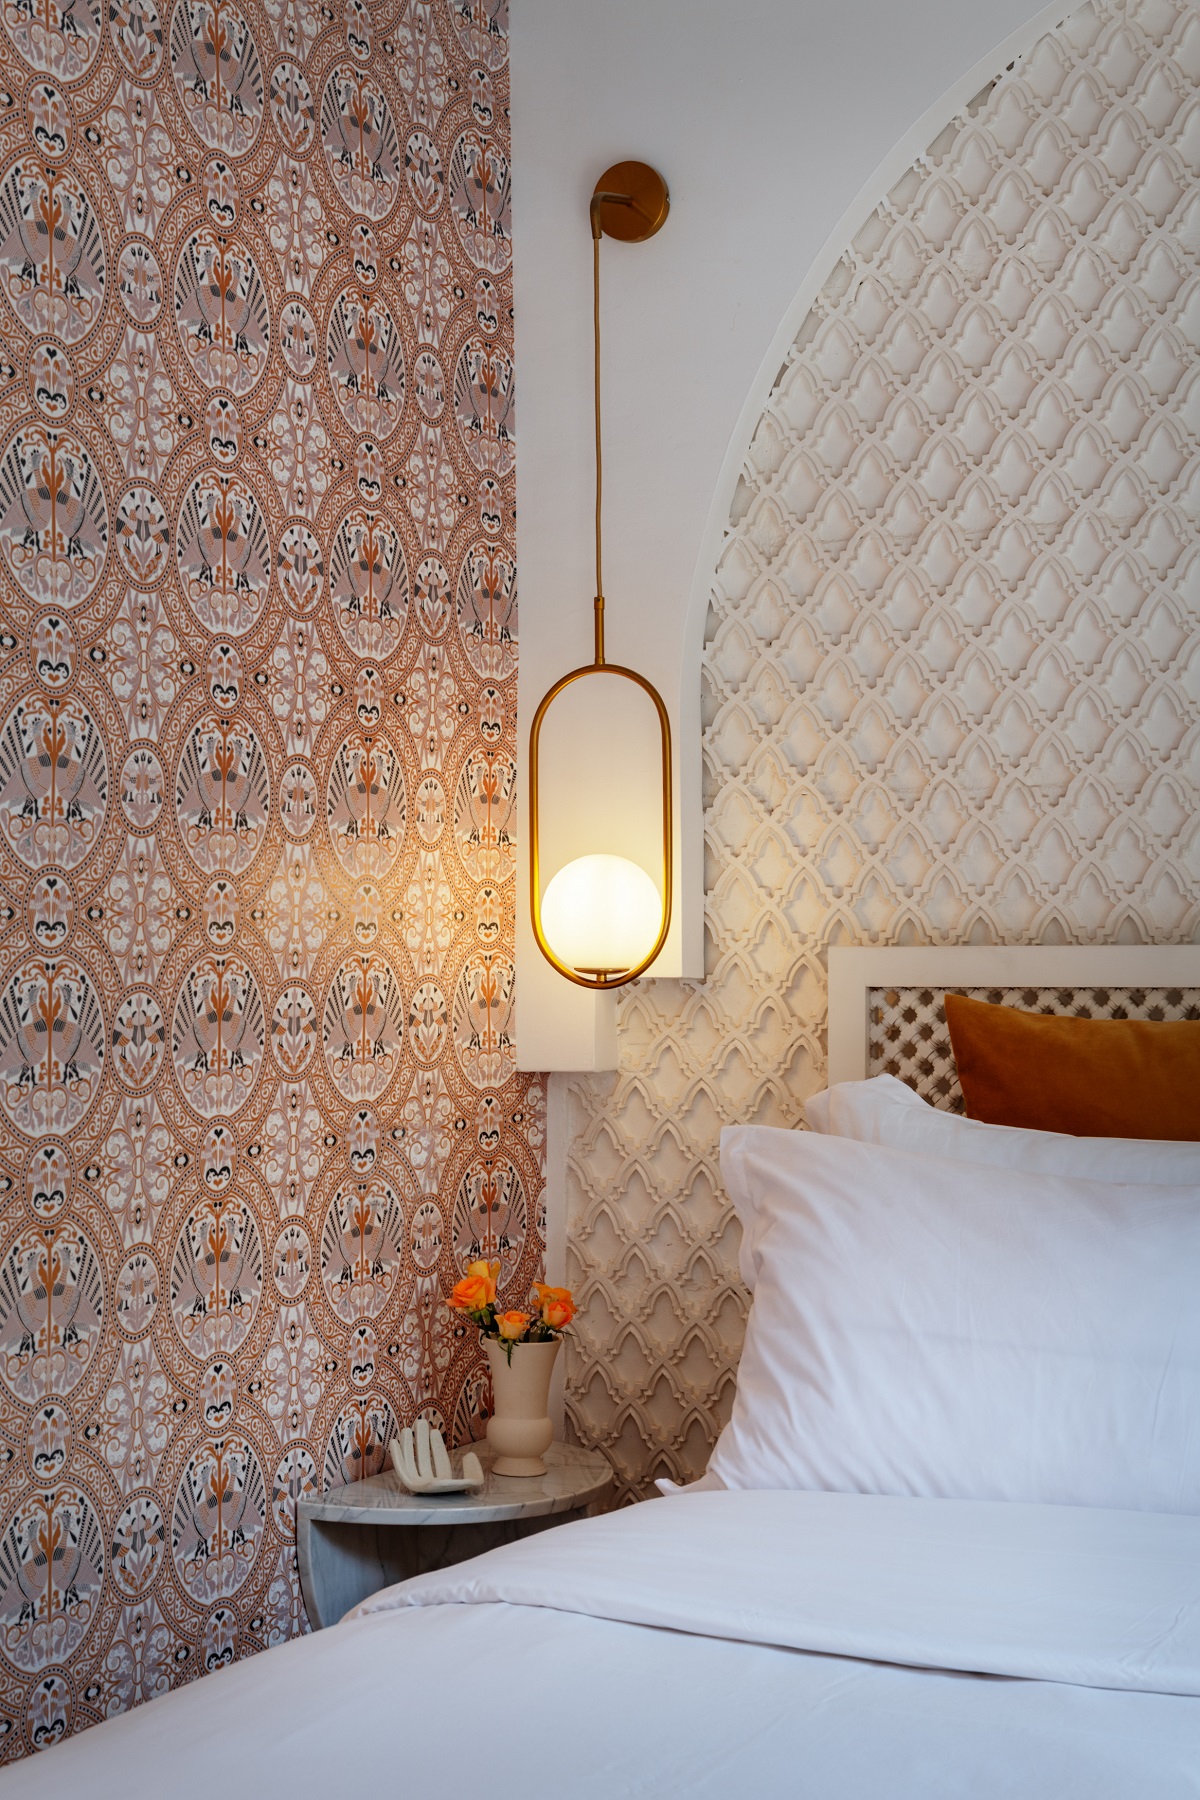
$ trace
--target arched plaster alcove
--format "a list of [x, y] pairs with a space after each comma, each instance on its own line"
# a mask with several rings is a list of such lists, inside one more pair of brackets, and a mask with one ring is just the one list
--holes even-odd
[[639, 984], [622, 1000], [619, 1073], [569, 1085], [568, 1240], [582, 1311], [568, 1369], [568, 1417], [580, 1437], [608, 1448], [631, 1491], [656, 1474], [697, 1475], [730, 1402], [745, 1305], [736, 1270], [737, 1229], [720, 1188], [716, 1142], [723, 1122], [793, 1123], [824, 1075], [825, 953], [830, 942], [1190, 941], [1199, 937], [1200, 621], [1197, 524], [1200, 519], [1200, 7], [1167, 0], [1080, 7], [964, 107], [861, 226], [801, 325], [751, 439], [713, 582], [703, 661], [708, 979]]

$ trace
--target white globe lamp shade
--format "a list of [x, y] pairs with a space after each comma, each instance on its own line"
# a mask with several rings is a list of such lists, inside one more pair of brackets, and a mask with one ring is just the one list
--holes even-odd
[[606, 854], [593, 854], [576, 859], [559, 870], [548, 885], [541, 903], [542, 930], [549, 946], [562, 963], [580, 973], [623, 973], [638, 966], [653, 949], [662, 924], [662, 899], [658, 888], [643, 868], [627, 858]]

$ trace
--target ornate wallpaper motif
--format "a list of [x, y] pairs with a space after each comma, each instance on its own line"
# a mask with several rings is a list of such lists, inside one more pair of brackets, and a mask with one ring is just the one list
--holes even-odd
[[568, 1192], [571, 1277], [585, 1303], [568, 1355], [568, 1412], [580, 1440], [606, 1448], [631, 1492], [655, 1475], [696, 1476], [729, 1406], [745, 1302], [736, 1274], [736, 1227], [719, 1186], [718, 1128], [738, 1119], [791, 1125], [824, 1076], [825, 947], [832, 942], [1194, 941], [1200, 933], [1200, 410], [1200, 7], [1177, 0], [1107, 0], [1077, 10], [956, 118], [862, 227], [805, 320], [754, 433], [712, 593], [704, 672], [709, 975], [705, 984], [648, 982], [625, 992], [618, 1076], [572, 1081]]
[[390, 1431], [422, 1410], [463, 1439], [482, 1428], [488, 1389], [473, 1335], [454, 1328], [440, 1297], [479, 1247], [501, 1256], [514, 1299], [541, 1273], [544, 1091], [514, 1069], [512, 900], [516, 634], [506, 2], [479, 0], [0, 0], [0, 1458], [0, 1755], [16, 1755], [304, 1629], [292, 1529], [297, 1495], [374, 1471]]

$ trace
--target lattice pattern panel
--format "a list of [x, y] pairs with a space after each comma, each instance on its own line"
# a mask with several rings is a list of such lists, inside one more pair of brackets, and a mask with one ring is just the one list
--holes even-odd
[[956, 117], [861, 228], [801, 327], [751, 441], [713, 588], [703, 678], [709, 966], [705, 983], [643, 983], [622, 1000], [619, 1075], [574, 1083], [568, 1194], [574, 1281], [586, 1296], [581, 1332], [569, 1362], [569, 1413], [580, 1438], [608, 1449], [630, 1493], [657, 1474], [696, 1475], [729, 1404], [744, 1305], [716, 1159], [719, 1126], [735, 1119], [793, 1123], [823, 1074], [828, 943], [1192, 941], [1200, 928], [1200, 543], [1200, 92], [1200, 9], [1172, 0], [1082, 6]]
[[1028, 1012], [1093, 1019], [1167, 1021], [1200, 1019], [1200, 990], [1156, 988], [957, 988], [946, 990], [912, 987], [870, 990], [868, 998], [868, 1062], [870, 1075], [888, 1074], [901, 1079], [932, 1104], [960, 1114], [965, 1111], [945, 1016], [944, 999], [946, 991]]
[[478, 1342], [442, 1300], [472, 1252], [499, 1256], [506, 1300], [523, 1303], [542, 1264], [544, 1081], [516, 1072], [513, 872], [516, 757], [515, 446], [506, 0], [1, 0], [0, 17], [0, 1759], [19, 1754], [306, 1629], [293, 1537], [297, 1496], [378, 1470], [393, 1430], [423, 1411], [461, 1438], [483, 1429], [490, 1390]]

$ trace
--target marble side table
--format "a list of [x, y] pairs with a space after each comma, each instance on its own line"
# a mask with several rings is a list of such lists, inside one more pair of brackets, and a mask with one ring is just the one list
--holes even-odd
[[581, 1517], [610, 1490], [613, 1478], [609, 1462], [597, 1452], [555, 1442], [546, 1454], [547, 1471], [540, 1479], [494, 1476], [486, 1441], [473, 1446], [485, 1468], [485, 1485], [478, 1493], [418, 1497], [407, 1493], [393, 1470], [297, 1502], [297, 1555], [302, 1592], [313, 1630], [331, 1625], [368, 1596], [405, 1578], [460, 1562], [496, 1546]]

